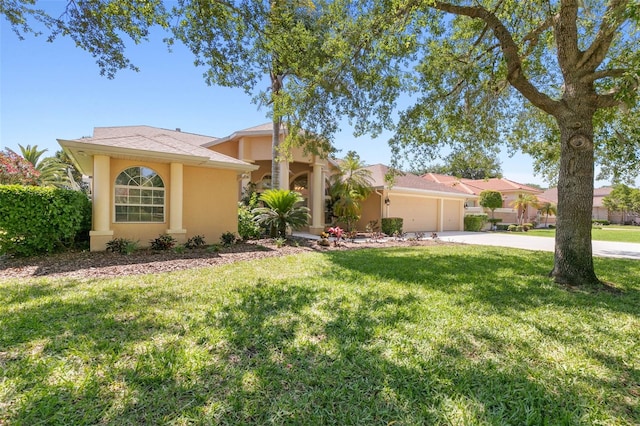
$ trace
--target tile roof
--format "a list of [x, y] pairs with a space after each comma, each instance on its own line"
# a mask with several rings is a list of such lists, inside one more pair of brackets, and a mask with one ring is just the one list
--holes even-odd
[[505, 178], [473, 179], [458, 178], [454, 176], [445, 175], [430, 173], [426, 173], [422, 178], [433, 182], [437, 182], [450, 185], [458, 185], [468, 192], [476, 195], [485, 190], [490, 190], [504, 192], [518, 191], [519, 190], [538, 194], [542, 192], [540, 189], [518, 183]]
[[[396, 176], [392, 188], [396, 188], [411, 189], [447, 193], [453, 193], [457, 195], [464, 195], [469, 193], [457, 186], [452, 186], [441, 183], [430, 181], [419, 176], [409, 173], [403, 173], [405, 174]], [[372, 186], [380, 188], [389, 186], [385, 181], [385, 177], [391, 168], [381, 164], [376, 164], [366, 167], [372, 174]]]

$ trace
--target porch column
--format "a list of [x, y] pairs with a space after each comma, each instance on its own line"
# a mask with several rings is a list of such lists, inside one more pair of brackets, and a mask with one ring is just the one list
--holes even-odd
[[438, 198], [440, 199], [437, 199], [437, 227], [436, 232], [442, 232], [444, 228], [444, 201], [442, 198]]
[[458, 230], [460, 231], [464, 231], [464, 218], [466, 214], [465, 207], [464, 207], [466, 200], [462, 200], [461, 202], [460, 200], [460, 209]]
[[311, 190], [312, 194], [312, 222], [310, 227], [310, 231], [312, 234], [319, 235], [323, 232], [324, 228], [323, 211], [324, 213], [324, 204], [323, 200], [324, 196], [323, 168], [322, 163], [314, 162], [312, 176], [312, 186]]
[[171, 235], [180, 243], [184, 243], [186, 240], [186, 231], [183, 227], [183, 164], [179, 163], [170, 163], [170, 170], [169, 219], [169, 229], [165, 232]]
[[288, 190], [289, 188], [289, 162], [287, 158], [281, 158], [278, 164], [279, 164], [280, 172], [280, 189]]
[[[247, 186], [251, 181], [251, 172], [246, 172], [241, 175], [240, 182], [239, 195], [238, 199], [241, 198], [244, 191]], [[247, 162], [254, 162], [251, 160], [245, 158], [245, 138], [243, 137], [239, 139], [238, 146], [238, 159]]]
[[110, 157], [103, 155], [94, 155], [93, 160], [92, 197], [93, 202], [92, 219], [93, 225], [90, 234], [90, 251], [104, 251], [106, 248], [106, 243], [112, 239], [114, 232], [110, 228], [111, 185], [110, 168]]

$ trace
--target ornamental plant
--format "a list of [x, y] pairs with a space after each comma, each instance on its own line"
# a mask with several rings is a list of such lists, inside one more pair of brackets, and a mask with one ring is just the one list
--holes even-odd
[[338, 246], [344, 235], [344, 230], [338, 226], [334, 227], [332, 227], [328, 229], [328, 233], [334, 236], [334, 246]]

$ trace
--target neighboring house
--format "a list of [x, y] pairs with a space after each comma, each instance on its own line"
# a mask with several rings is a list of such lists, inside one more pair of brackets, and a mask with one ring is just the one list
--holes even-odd
[[238, 180], [241, 175], [256, 170], [256, 166], [202, 147], [216, 139], [212, 137], [145, 126], [95, 128], [93, 137], [72, 140], [58, 139], [59, 144], [84, 174], [91, 177], [93, 206], [90, 245], [91, 252], [105, 250], [107, 242], [115, 238], [125, 238], [136, 241], [144, 246], [161, 234], [170, 234], [182, 243], [191, 236], [202, 235], [209, 242], [216, 242], [223, 233], [237, 231]]
[[[592, 214], [592, 220], [606, 220], [612, 223], [622, 223], [623, 219], [621, 212], [609, 211], [607, 207], [606, 208], [602, 200], [609, 195], [614, 187], [607, 186], [599, 188], [594, 188], [594, 192]], [[547, 190], [543, 193], [543, 197], [557, 204], [558, 199], [557, 188], [554, 187]]]
[[[421, 177], [429, 181], [445, 184], [459, 189], [469, 194], [478, 196], [483, 190], [491, 190], [501, 192], [503, 199], [503, 207], [495, 210], [494, 213], [496, 219], [502, 219], [502, 223], [508, 224], [517, 223], [518, 212], [513, 206], [513, 202], [517, 199], [519, 194], [526, 193], [534, 195], [540, 199], [542, 190], [512, 181], [505, 178], [496, 178], [473, 180], [475, 179], [460, 179], [454, 176], [443, 175], [431, 173], [427, 173]], [[530, 206], [525, 214], [525, 220], [529, 222], [541, 220], [536, 206]], [[467, 214], [476, 214], [483, 213], [484, 209], [478, 204], [478, 201], [471, 201], [467, 203]]]
[[383, 217], [403, 217], [403, 232], [422, 232], [463, 231], [464, 227], [465, 204], [476, 200], [477, 196], [455, 187], [440, 183], [428, 181], [416, 175], [408, 173], [396, 176], [391, 185], [384, 180], [389, 171], [388, 167], [381, 164], [366, 167], [371, 171], [372, 183], [374, 191], [362, 204], [362, 216], [357, 225], [358, 230], [363, 230], [370, 221], [377, 221], [379, 225]]

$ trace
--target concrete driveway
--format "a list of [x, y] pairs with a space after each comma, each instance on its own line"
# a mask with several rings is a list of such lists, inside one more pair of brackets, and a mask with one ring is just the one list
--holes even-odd
[[[494, 232], [442, 232], [438, 234], [440, 240], [470, 244], [508, 247], [531, 250], [549, 251], [554, 252], [555, 242], [554, 238], [535, 236], [530, 236], [520, 233]], [[640, 244], [636, 243], [606, 242], [608, 241], [592, 241], [593, 256], [624, 258], [640, 260]]]

